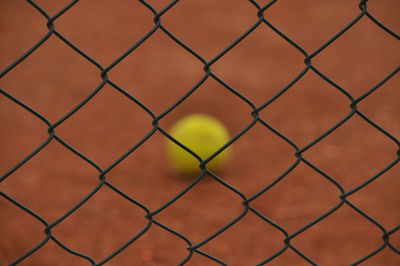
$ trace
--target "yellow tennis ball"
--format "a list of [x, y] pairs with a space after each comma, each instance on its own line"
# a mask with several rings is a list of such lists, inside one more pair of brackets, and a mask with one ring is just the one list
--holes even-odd
[[[230, 140], [229, 134], [227, 129], [221, 122], [214, 118], [203, 114], [193, 114], [185, 117], [175, 123], [168, 132], [171, 136], [194, 152], [204, 160], [208, 158]], [[185, 175], [192, 175], [200, 173], [199, 162], [195, 157], [172, 141], [168, 140], [167, 145], [167, 152], [172, 166], [181, 173]], [[229, 147], [219, 154], [206, 164], [208, 170], [215, 171], [222, 167], [227, 160], [230, 154], [230, 149]]]

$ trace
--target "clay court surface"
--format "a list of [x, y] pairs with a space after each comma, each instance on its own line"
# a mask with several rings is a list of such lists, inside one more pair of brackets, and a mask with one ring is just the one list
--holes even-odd
[[[34, 109], [53, 124], [75, 107], [101, 83], [101, 71], [53, 35], [38, 50], [0, 79], [0, 88]], [[0, 184], [0, 190], [43, 217], [50, 224], [67, 212], [97, 186], [99, 171], [53, 139], [45, 148]], [[108, 167], [152, 130], [152, 116], [107, 83], [87, 104], [55, 129], [56, 135], [104, 169]], [[145, 42], [108, 72], [108, 78], [159, 115], [178, 100], [204, 76], [203, 64], [173, 41], [159, 29]], [[152, 13], [138, 1], [82, 0], [55, 21], [55, 29], [105, 68], [154, 27]], [[305, 68], [303, 55], [263, 23], [245, 39], [211, 66], [211, 71], [258, 106], [272, 98]], [[398, 41], [365, 17], [311, 61], [314, 66], [357, 99], [397, 68], [400, 57]], [[147, 226], [146, 212], [104, 185], [90, 200], [51, 230], [53, 235], [69, 248], [89, 256], [99, 263]], [[360, 185], [396, 160], [398, 147], [395, 142], [355, 114], [344, 125], [302, 154], [305, 158], [339, 183], [346, 192]], [[310, 70], [281, 97], [260, 112], [260, 117], [302, 148], [327, 131], [351, 112], [349, 98]], [[247, 1], [215, 0], [186, 0], [178, 3], [161, 17], [162, 25], [206, 60], [210, 60], [233, 42], [257, 21], [257, 9]], [[251, 206], [292, 234], [339, 204], [341, 192], [336, 186], [304, 163], [300, 164], [281, 181], [252, 202]], [[382, 246], [382, 229], [345, 204], [337, 211], [291, 240], [292, 245], [319, 265], [349, 265]], [[180, 176], [170, 167], [165, 152], [166, 137], [158, 132], [105, 175], [109, 182], [154, 212], [188, 186], [194, 179]], [[294, 148], [258, 122], [254, 127], [232, 144], [232, 156], [229, 162], [217, 175], [249, 198], [273, 182], [296, 161]], [[196, 245], [243, 213], [242, 198], [207, 175], [188, 193], [153, 218], [183, 235]], [[321, 46], [359, 14], [358, 0], [321, 1], [317, 0], [299, 1], [279, 0], [264, 13], [267, 19], [310, 54]], [[238, 223], [199, 249], [231, 265], [255, 265], [284, 248], [284, 234], [249, 211]], [[204, 113], [221, 119], [233, 137], [253, 121], [251, 106], [209, 77], [190, 97], [158, 122], [167, 131], [173, 122], [187, 114]], [[0, 176], [12, 168], [48, 138], [48, 125], [0, 93]], [[26, 1], [0, 0], [0, 71], [4, 70], [47, 33], [46, 19]], [[146, 233], [105, 265], [177, 265], [188, 255], [187, 242], [154, 224]], [[0, 265], [8, 265], [40, 243], [45, 237], [43, 224], [0, 196]], [[346, 199], [375, 220], [389, 232], [399, 225], [399, 163], [376, 180]], [[400, 75], [396, 75], [357, 105], [360, 111], [396, 138], [400, 140]], [[89, 265], [88, 261], [68, 253], [50, 241], [19, 265]], [[400, 33], [398, 18], [400, 2], [393, 0], [370, 0], [368, 7], [370, 13], [394, 32]], [[399, 255], [386, 247], [362, 265], [400, 265]], [[269, 265], [309, 265], [289, 248]], [[39, 4], [51, 17], [70, 2], [37, 0]], [[188, 265], [218, 265], [195, 252]], [[390, 243], [400, 250], [400, 230], [390, 236]], [[151, 0], [150, 4], [159, 11], [170, 2]]]

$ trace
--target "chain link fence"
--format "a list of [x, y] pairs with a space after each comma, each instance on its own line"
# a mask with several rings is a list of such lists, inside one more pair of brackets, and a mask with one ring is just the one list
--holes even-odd
[[[1, 183], [10, 178], [25, 164], [47, 147], [52, 142], [57, 142], [73, 153], [80, 159], [98, 171], [98, 184], [73, 207], [57, 219], [51, 222], [46, 219], [5, 192], [0, 190], [0, 196], [25, 212], [42, 224], [44, 229], [43, 239], [29, 251], [13, 261], [1, 262], [16, 266], [52, 241], [65, 251], [86, 261], [91, 265], [102, 265], [113, 261], [113, 258], [135, 243], [153, 227], [157, 227], [185, 242], [187, 246], [187, 255], [178, 265], [182, 265], [190, 262], [194, 254], [200, 255], [212, 262], [222, 265], [228, 264], [222, 259], [206, 252], [201, 247], [228, 231], [251, 212], [281, 233], [283, 244], [279, 251], [259, 261], [258, 265], [263, 265], [273, 261], [290, 250], [297, 254], [299, 262], [306, 262], [312, 265], [319, 265], [309, 255], [296, 247], [292, 241], [329, 216], [333, 215], [344, 206], [348, 206], [381, 231], [382, 244], [368, 254], [353, 261], [352, 265], [361, 264], [384, 250], [389, 250], [398, 255], [400, 251], [390, 239], [400, 228], [400, 226], [387, 228], [349, 200], [350, 196], [361, 191], [394, 167], [400, 161], [400, 150], [393, 154], [392, 162], [378, 172], [373, 174], [365, 181], [350, 190], [345, 190], [341, 183], [303, 156], [305, 152], [315, 147], [322, 140], [355, 117], [361, 118], [382, 135], [400, 148], [400, 143], [393, 133], [389, 132], [357, 108], [361, 102], [370, 97], [399, 72], [399, 66], [360, 96], [356, 97], [325, 74], [313, 64], [313, 60], [323, 51], [329, 47], [362, 19], [368, 19], [394, 40], [399, 40], [399, 35], [386, 26], [369, 12], [367, 0], [363, 0], [358, 3], [359, 13], [343, 28], [317, 49], [313, 51], [307, 51], [269, 21], [266, 12], [279, 0], [273, 0], [264, 5], [252, 0], [247, 1], [254, 9], [257, 21], [238, 38], [210, 60], [206, 60], [203, 56], [187, 45], [163, 25], [163, 17], [181, 1], [177, 0], [171, 2], [159, 12], [150, 3], [143, 0], [138, 1], [154, 15], [154, 26], [139, 40], [109, 65], [101, 65], [56, 29], [57, 20], [68, 12], [74, 12], [73, 7], [80, 1], [76, 0], [71, 2], [53, 16], [49, 15], [39, 4], [32, 0], [27, 0], [31, 7], [47, 20], [48, 31], [37, 43], [1, 72], [0, 77], [5, 77], [19, 65], [48, 41], [51, 36], [55, 36], [97, 69], [101, 77], [100, 83], [87, 97], [61, 118], [53, 123], [42, 114], [26, 104], [20, 99], [4, 89], [0, 89], [1, 94], [39, 119], [47, 126], [48, 138], [27, 156], [1, 176]], [[209, 79], [213, 79], [235, 97], [250, 107], [251, 111], [247, 114], [253, 120], [247, 125], [227, 143], [206, 160], [200, 162], [201, 174], [197, 177], [183, 190], [157, 209], [152, 209], [113, 185], [106, 175], [158, 132], [183, 148], [187, 149], [168, 134], [168, 130], [160, 126], [160, 121], [172, 112], [195, 92], [201, 89], [204, 82]], [[203, 66], [204, 73], [200, 80], [177, 101], [158, 115], [141, 101], [132, 95], [109, 77], [108, 73], [153, 36], [154, 32], [161, 32], [181, 47], [183, 51], [197, 59]], [[73, 147], [57, 134], [57, 128], [82, 110], [107, 84], [152, 117], [152, 129], [138, 142], [111, 164], [104, 168], [77, 149]], [[251, 35], [258, 27], [267, 27], [304, 56], [304, 69], [274, 96], [264, 103], [257, 105], [213, 72], [213, 65], [227, 54], [242, 41]], [[120, 197], [146, 212], [147, 223], [137, 235], [132, 235], [131, 239], [100, 261], [70, 248], [51, 232], [66, 220], [100, 191], [103, 187], [107, 187]], [[280, 100], [307, 72], [313, 72], [348, 99], [349, 107], [347, 115], [321, 135], [302, 147], [261, 117], [260, 112], [268, 108], [273, 103]], [[260, 187], [258, 192], [252, 195], [248, 195], [207, 169], [207, 164], [220, 153], [240, 139], [256, 125], [261, 125], [292, 147], [295, 161], [271, 183], [264, 187]], [[282, 225], [274, 221], [255, 208], [252, 203], [286, 178], [300, 164], [306, 165], [337, 189], [339, 200], [335, 206], [309, 223], [303, 224], [301, 228], [291, 233]], [[221, 228], [198, 243], [194, 243], [190, 238], [158, 220], [155, 215], [163, 212], [199, 184], [207, 175], [219, 183], [221, 187], [238, 195], [242, 200], [242, 213]]]

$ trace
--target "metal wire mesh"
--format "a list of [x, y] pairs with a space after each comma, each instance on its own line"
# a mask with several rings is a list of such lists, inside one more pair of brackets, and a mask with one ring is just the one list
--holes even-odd
[[[283, 234], [283, 246], [278, 252], [260, 261], [257, 265], [262, 265], [272, 261], [290, 249], [298, 254], [298, 259], [313, 265], [318, 265], [308, 255], [297, 249], [292, 240], [341, 208], [346, 205], [361, 215], [380, 230], [382, 235], [382, 244], [372, 252], [354, 261], [351, 265], [357, 265], [369, 259], [385, 249], [389, 249], [399, 255], [400, 251], [390, 241], [391, 236], [398, 231], [400, 227], [386, 228], [380, 223], [350, 201], [348, 197], [360, 191], [395, 166], [400, 160], [400, 150], [394, 155], [391, 163], [363, 183], [348, 191], [336, 180], [304, 157], [303, 153], [317, 145], [323, 139], [354, 117], [361, 118], [400, 148], [400, 141], [358, 109], [358, 105], [399, 72], [400, 67], [395, 68], [392, 72], [362, 95], [356, 98], [345, 89], [314, 66], [312, 60], [360, 21], [361, 18], [367, 18], [394, 39], [400, 40], [398, 35], [375, 18], [368, 10], [367, 0], [362, 0], [359, 4], [359, 14], [348, 24], [315, 51], [308, 52], [270, 22], [264, 14], [278, 0], [273, 0], [262, 6], [256, 1], [248, 0], [258, 18], [257, 22], [226, 48], [208, 61], [178, 38], [162, 24], [162, 17], [180, 1], [174, 0], [159, 12], [145, 0], [138, 0], [141, 4], [154, 14], [154, 27], [124, 53], [107, 66], [101, 65], [65, 37], [55, 27], [57, 20], [67, 12], [73, 12], [72, 7], [80, 1], [74, 0], [52, 17], [33, 0], [26, 1], [47, 20], [48, 32], [33, 46], [14, 62], [1, 72], [0, 77], [4, 77], [45, 43], [51, 36], [55, 36], [98, 69], [101, 74], [101, 82], [86, 98], [59, 120], [52, 123], [43, 115], [32, 108], [10, 93], [0, 88], [0, 93], [38, 118], [47, 126], [48, 138], [25, 158], [5, 173], [0, 180], [4, 181], [11, 176], [22, 166], [44, 149], [51, 142], [58, 142], [88, 164], [98, 170], [98, 185], [77, 204], [63, 215], [51, 223], [4, 192], [0, 191], [1, 196], [44, 225], [44, 239], [28, 252], [14, 261], [5, 263], [12, 265], [18, 264], [52, 241], [64, 250], [86, 261], [92, 265], [102, 265], [111, 260], [145, 234], [152, 227], [158, 227], [179, 238], [187, 244], [187, 257], [179, 263], [182, 265], [190, 261], [195, 252], [210, 260], [223, 265], [228, 265], [224, 261], [202, 250], [203, 246], [228, 230], [249, 213], [254, 214]], [[73, 116], [95, 96], [107, 83], [119, 93], [141, 108], [152, 117], [152, 130], [119, 158], [103, 170], [98, 164], [70, 145], [55, 132], [58, 127]], [[107, 74], [110, 71], [151, 37], [157, 31], [161, 31], [189, 54], [203, 64], [204, 75], [189, 91], [171, 106], [158, 115], [136, 98], [110, 79]], [[267, 26], [304, 56], [304, 69], [272, 98], [258, 106], [251, 101], [213, 72], [212, 66], [257, 29]], [[165, 204], [156, 210], [152, 210], [134, 198], [124, 193], [107, 179], [107, 174], [153, 136], [158, 131], [198, 159], [200, 165], [201, 173], [191, 184]], [[212, 79], [219, 83], [229, 92], [251, 108], [252, 121], [227, 143], [207, 159], [203, 160], [192, 151], [170, 136], [166, 130], [159, 125], [160, 120], [167, 116], [191, 95], [201, 88], [206, 79]], [[89, 256], [73, 250], [52, 234], [52, 230], [64, 221], [98, 192], [105, 185], [121, 197], [146, 212], [147, 225], [127, 242], [101, 261], [96, 261]], [[276, 102], [308, 72], [314, 72], [323, 80], [346, 97], [349, 103], [349, 112], [341, 121], [303, 147], [288, 138], [261, 117], [260, 112]], [[261, 125], [292, 147], [296, 161], [277, 177], [273, 182], [249, 197], [207, 169], [207, 164], [225, 149], [246, 134], [256, 124]], [[307, 165], [338, 190], [340, 200], [335, 207], [293, 233], [289, 233], [284, 227], [264, 215], [253, 206], [252, 202], [264, 194], [281, 181], [301, 163]], [[242, 198], [243, 210], [239, 216], [235, 217], [219, 230], [198, 243], [194, 243], [186, 236], [158, 221], [155, 216], [173, 204], [201, 181], [206, 175], [210, 176], [226, 189], [232, 191]]]

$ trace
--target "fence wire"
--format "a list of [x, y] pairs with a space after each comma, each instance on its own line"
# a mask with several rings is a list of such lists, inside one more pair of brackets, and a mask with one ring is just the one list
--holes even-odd
[[[224, 266], [228, 263], [200, 249], [206, 244], [233, 226], [250, 212], [278, 230], [284, 235], [282, 249], [261, 261], [257, 265], [263, 265], [274, 260], [289, 249], [298, 254], [298, 259], [313, 265], [318, 265], [310, 257], [297, 249], [292, 240], [327, 217], [346, 205], [361, 215], [380, 230], [382, 235], [382, 243], [375, 250], [353, 262], [352, 265], [360, 264], [387, 248], [398, 254], [400, 250], [390, 242], [390, 238], [400, 227], [387, 228], [348, 200], [349, 196], [360, 191], [395, 166], [400, 160], [400, 149], [393, 156], [393, 161], [367, 180], [350, 191], [346, 191], [341, 184], [304, 157], [304, 153], [355, 116], [361, 118], [394, 143], [400, 148], [399, 140], [359, 110], [357, 106], [399, 72], [399, 66], [382, 80], [356, 99], [347, 91], [313, 65], [312, 60], [360, 21], [364, 16], [396, 40], [400, 39], [398, 35], [375, 18], [368, 10], [367, 0], [362, 0], [359, 4], [359, 14], [341, 30], [316, 50], [309, 53], [275, 26], [264, 16], [265, 12], [279, 0], [272, 0], [264, 6], [253, 0], [248, 0], [258, 18], [257, 22], [232, 43], [213, 58], [208, 61], [179, 39], [162, 24], [162, 17], [180, 1], [174, 0], [158, 13], [154, 7], [144, 0], [138, 1], [154, 14], [154, 27], [124, 53], [107, 66], [101, 65], [65, 37], [55, 27], [56, 21], [73, 7], [79, 0], [72, 1], [52, 17], [33, 0], [26, 1], [47, 20], [48, 32], [33, 46], [14, 62], [1, 72], [0, 77], [2, 78], [38, 49], [53, 35], [57, 37], [77, 53], [100, 70], [101, 82], [86, 98], [55, 123], [51, 123], [47, 118], [1, 88], [0, 93], [38, 118], [48, 127], [48, 138], [25, 158], [9, 170], [0, 178], [1, 182], [5, 180], [47, 146], [51, 141], [55, 141], [98, 170], [99, 183], [81, 201], [63, 215], [51, 223], [4, 192], [0, 191], [1, 196], [44, 225], [44, 235], [42, 241], [24, 255], [8, 264], [13, 265], [18, 264], [52, 241], [64, 250], [86, 261], [92, 265], [102, 265], [111, 260], [145, 234], [151, 227], [156, 226], [181, 239], [187, 243], [187, 256], [179, 265], [187, 263], [195, 253]], [[148, 113], [152, 118], [152, 130], [124, 154], [105, 169], [102, 168], [93, 161], [71, 146], [56, 133], [56, 129], [75, 114], [95, 96], [107, 84], [111, 85], [115, 90]], [[204, 75], [188, 92], [171, 106], [158, 115], [108, 77], [108, 72], [111, 70], [152, 36], [157, 31], [161, 31], [188, 53], [198, 59], [203, 65]], [[266, 102], [258, 106], [244, 96], [212, 71], [211, 67], [234, 47], [260, 27], [268, 27], [304, 56], [304, 69], [287, 85]], [[171, 200], [156, 210], [152, 210], [116, 187], [107, 179], [107, 173], [119, 164], [153, 136], [157, 131], [195, 156], [200, 159], [201, 174], [188, 186]], [[252, 117], [252, 121], [227, 143], [207, 159], [203, 161], [193, 152], [173, 138], [160, 126], [159, 122], [198, 89], [208, 79], [213, 79], [246, 104], [253, 110], [248, 115]], [[107, 186], [118, 195], [146, 212], [147, 225], [127, 242], [101, 261], [96, 261], [89, 256], [73, 250], [52, 234], [52, 230], [65, 220], [98, 192], [103, 186]], [[281, 97], [310, 70], [349, 99], [349, 113], [323, 134], [302, 148], [260, 117], [259, 113]], [[246, 197], [242, 192], [225, 182], [207, 168], [207, 163], [244, 135], [256, 124], [262, 125], [292, 147], [296, 161], [271, 183], [250, 197]], [[285, 228], [265, 216], [252, 206], [252, 202], [265, 193], [283, 179], [302, 162], [307, 165], [340, 191], [340, 202], [333, 208], [293, 233], [288, 233]], [[155, 216], [167, 208], [197, 185], [208, 174], [222, 186], [242, 197], [243, 212], [219, 230], [196, 245], [187, 237], [158, 221]]]

